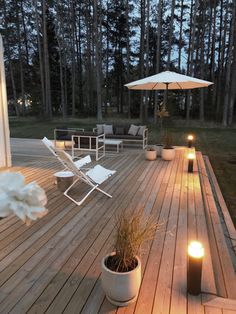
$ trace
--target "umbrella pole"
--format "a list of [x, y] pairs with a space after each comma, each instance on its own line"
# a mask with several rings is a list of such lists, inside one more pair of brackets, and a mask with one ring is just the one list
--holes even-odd
[[168, 95], [168, 87], [170, 83], [164, 83], [166, 84], [165, 97], [165, 102], [164, 100], [165, 107], [167, 107]]

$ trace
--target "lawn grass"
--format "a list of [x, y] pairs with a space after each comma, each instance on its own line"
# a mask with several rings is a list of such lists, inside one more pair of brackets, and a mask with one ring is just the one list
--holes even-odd
[[[220, 186], [228, 206], [230, 213], [236, 227], [236, 142], [236, 129], [181, 127], [172, 127], [168, 126], [167, 128], [168, 132], [171, 132], [173, 139], [173, 145], [186, 145], [186, 136], [190, 133], [194, 135], [196, 139], [195, 143], [196, 149], [209, 157]], [[96, 119], [68, 119], [65, 123], [61, 120], [47, 121], [41, 121], [31, 118], [24, 119], [10, 119], [10, 131], [11, 137], [22, 138], [35, 138], [40, 139], [46, 136], [52, 139], [53, 137], [53, 131], [55, 127], [66, 125], [70, 127], [80, 127], [90, 131], [96, 124]], [[148, 125], [149, 131], [149, 144], [161, 143], [160, 129], [155, 125], [151, 124]], [[132, 120], [132, 123], [137, 123], [137, 120]], [[124, 118], [121, 123], [125, 123]]]

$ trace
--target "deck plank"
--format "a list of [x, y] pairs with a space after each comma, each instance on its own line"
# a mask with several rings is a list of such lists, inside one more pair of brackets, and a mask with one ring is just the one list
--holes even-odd
[[[134, 150], [126, 151], [116, 154], [109, 154], [99, 162], [107, 168], [116, 169], [118, 173], [104, 184], [104, 189], [114, 196], [111, 200], [97, 192], [93, 193], [80, 208], [63, 196], [54, 183], [53, 173], [61, 169], [61, 165], [44, 149], [41, 141], [28, 140], [13, 140], [14, 152], [13, 160], [14, 166], [9, 170], [23, 172], [27, 182], [36, 181], [47, 191], [49, 214], [42, 219], [32, 223], [30, 227], [26, 227], [18, 218], [12, 216], [0, 220], [0, 313], [81, 313], [86, 314], [107, 313], [128, 314], [132, 313], [209, 314], [233, 314], [235, 302], [233, 289], [235, 284], [228, 282], [233, 276], [229, 253], [210, 184], [216, 184], [213, 171], [203, 158], [200, 152], [196, 152], [197, 162], [194, 166], [193, 174], [187, 174], [186, 150], [182, 148], [176, 151], [176, 158], [171, 162], [165, 162], [160, 159], [153, 162], [146, 161], [143, 151]], [[153, 240], [148, 241], [142, 249], [142, 282], [137, 301], [126, 308], [118, 308], [108, 303], [101, 286], [100, 271], [100, 263], [103, 256], [112, 250], [116, 214], [128, 209], [133, 210], [143, 208], [146, 213], [162, 224]], [[187, 243], [195, 239], [201, 241], [205, 249], [202, 280], [202, 295], [194, 296], [187, 294]], [[79, 184], [72, 191], [79, 199], [87, 187]], [[226, 219], [230, 222], [226, 206], [222, 199], [222, 194], [217, 186], [220, 201], [223, 205]], [[211, 302], [215, 295], [226, 296], [231, 295], [232, 299], [218, 299]], [[207, 176], [206, 167], [211, 169], [212, 180]], [[229, 230], [234, 232], [232, 223]]]

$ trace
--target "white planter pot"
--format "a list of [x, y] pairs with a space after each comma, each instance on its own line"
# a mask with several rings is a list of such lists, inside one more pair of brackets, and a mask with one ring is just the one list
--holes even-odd
[[146, 149], [145, 154], [146, 159], [151, 161], [156, 159], [156, 154], [157, 156], [156, 150], [150, 151], [151, 150], [147, 150]]
[[175, 149], [173, 148], [165, 149], [164, 147], [162, 150], [162, 155], [161, 155], [163, 160], [170, 161], [174, 159], [175, 155]]
[[136, 268], [131, 271], [122, 273], [115, 272], [106, 267], [105, 262], [109, 256], [115, 255], [114, 251], [113, 253], [109, 254], [103, 258], [102, 263], [102, 272], [101, 276], [102, 284], [104, 290], [107, 298], [111, 303], [117, 306], [126, 306], [136, 301], [138, 294], [141, 282], [141, 263], [140, 258], [136, 257], [138, 264]]
[[157, 157], [161, 157], [162, 149], [163, 149], [163, 145], [162, 144], [158, 144], [156, 145], [155, 145], [157, 156]]

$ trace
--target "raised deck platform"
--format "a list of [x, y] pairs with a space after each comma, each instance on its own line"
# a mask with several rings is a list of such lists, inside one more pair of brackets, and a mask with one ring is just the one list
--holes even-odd
[[[108, 168], [116, 169], [117, 173], [103, 185], [104, 189], [114, 196], [110, 200], [100, 193], [94, 192], [80, 208], [66, 198], [56, 188], [52, 174], [61, 169], [60, 164], [56, 162], [38, 141], [26, 140], [12, 141], [14, 155], [12, 171], [20, 170], [26, 177], [28, 181], [36, 180], [47, 192], [49, 214], [29, 227], [24, 226], [16, 217], [9, 217], [0, 221], [0, 313], [92, 313], [138, 313], [142, 314], [155, 313], [191, 314], [195, 313], [216, 314], [236, 314], [236, 289], [234, 228], [208, 160], [203, 158], [202, 154], [198, 151], [194, 174], [187, 174], [186, 149], [179, 149], [173, 162], [165, 162], [160, 159], [152, 162], [145, 160], [143, 151], [126, 150], [119, 154], [110, 154], [100, 163]], [[100, 283], [100, 263], [103, 256], [112, 249], [115, 214], [129, 207], [134, 208], [144, 207], [146, 213], [152, 215], [163, 224], [153, 241], [148, 242], [142, 250], [142, 267], [143, 279], [137, 302], [126, 308], [116, 308], [106, 300]], [[203, 265], [202, 294], [196, 297], [187, 294], [186, 288], [187, 268], [187, 243], [195, 239], [201, 240], [205, 249], [205, 256]], [[75, 190], [79, 198], [84, 186], [78, 186]]]

